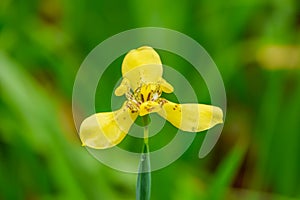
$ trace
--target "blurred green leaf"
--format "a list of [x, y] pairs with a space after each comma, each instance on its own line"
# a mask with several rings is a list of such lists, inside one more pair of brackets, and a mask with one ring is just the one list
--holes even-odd
[[226, 156], [217, 168], [217, 170], [214, 176], [213, 181], [209, 186], [209, 191], [206, 198], [208, 200], [219, 200], [223, 199], [226, 195], [226, 193], [237, 173], [244, 155], [247, 147], [242, 144], [237, 144]]

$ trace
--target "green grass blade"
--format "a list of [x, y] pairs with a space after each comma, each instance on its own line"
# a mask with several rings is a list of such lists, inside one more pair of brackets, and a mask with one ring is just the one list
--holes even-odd
[[207, 199], [210, 200], [218, 200], [225, 199], [225, 195], [226, 191], [230, 186], [231, 183], [235, 177], [243, 157], [245, 152], [245, 146], [238, 144], [237, 144], [226, 157], [223, 161], [219, 166], [215, 175], [214, 181], [210, 187], [210, 191], [208, 193]]

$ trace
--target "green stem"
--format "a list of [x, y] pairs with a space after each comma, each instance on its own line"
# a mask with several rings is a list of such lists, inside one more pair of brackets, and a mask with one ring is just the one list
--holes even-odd
[[148, 120], [149, 120], [147, 115], [142, 117], [143, 118], [143, 122], [145, 126], [144, 127], [144, 143], [147, 147], [148, 149], [148, 134], [149, 136], [148, 132], [149, 134]]
[[150, 163], [149, 150], [148, 137], [149, 133], [148, 124], [148, 116], [143, 116], [144, 130], [144, 142], [142, 150], [141, 159], [139, 165], [139, 171], [137, 179], [136, 196], [136, 200], [150, 200], [151, 190], [151, 180]]

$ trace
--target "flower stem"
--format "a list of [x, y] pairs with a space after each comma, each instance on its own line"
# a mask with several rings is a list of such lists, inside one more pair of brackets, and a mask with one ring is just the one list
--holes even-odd
[[144, 142], [142, 150], [141, 159], [139, 165], [139, 170], [137, 179], [136, 196], [136, 200], [150, 200], [151, 188], [151, 172], [149, 152], [148, 135], [148, 130], [149, 132], [148, 125], [148, 116], [143, 116], [144, 130]]
[[145, 115], [147, 116], [143, 116], [144, 130], [144, 144], [148, 147], [146, 148], [150, 148], [148, 146], [148, 137], [149, 133], [148, 135], [149, 131], [148, 122], [149, 119], [147, 118], [150, 116]]

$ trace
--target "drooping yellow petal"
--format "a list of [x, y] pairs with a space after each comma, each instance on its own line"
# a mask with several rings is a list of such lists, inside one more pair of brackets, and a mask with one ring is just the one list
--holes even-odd
[[165, 100], [166, 102], [162, 105], [162, 110], [157, 113], [167, 120], [176, 127], [184, 131], [193, 132], [197, 132], [206, 130], [216, 125], [216, 124], [223, 123], [223, 114], [222, 110], [218, 107], [209, 105], [201, 104], [178, 104]]
[[121, 142], [128, 132], [131, 126], [138, 115], [137, 112], [132, 113], [131, 110], [126, 107], [126, 101], [122, 108], [116, 111], [112, 112], [96, 113], [85, 119], [82, 123], [80, 127], [80, 137], [83, 145], [86, 146], [97, 149], [103, 149], [115, 146]]

